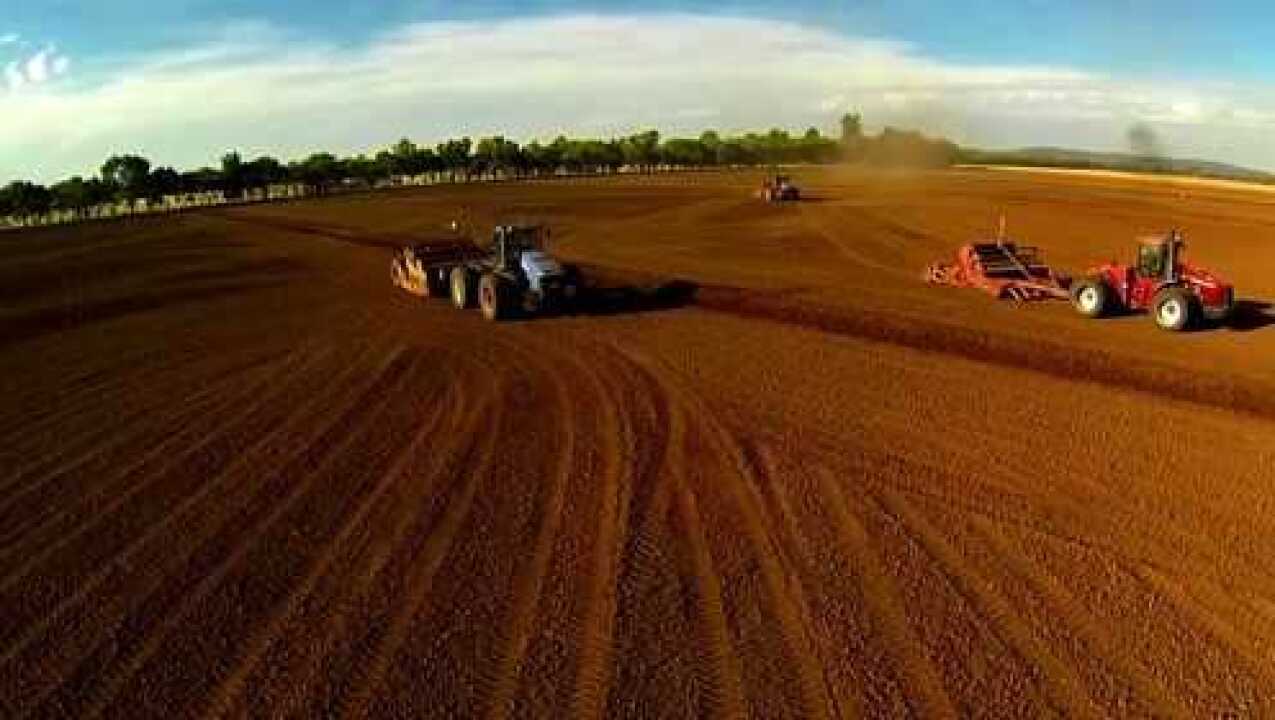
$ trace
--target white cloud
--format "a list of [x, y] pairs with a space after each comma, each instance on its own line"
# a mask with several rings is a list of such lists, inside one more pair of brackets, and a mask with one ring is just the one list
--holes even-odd
[[26, 82], [26, 77], [18, 61], [13, 61], [8, 64], [5, 69], [5, 80], [8, 87], [12, 90], [16, 90], [22, 87]]
[[342, 152], [370, 150], [405, 134], [426, 142], [461, 133], [548, 137], [562, 132], [612, 134], [648, 127], [695, 134], [710, 122], [723, 131], [817, 124], [832, 130], [841, 111], [859, 109], [870, 127], [895, 122], [981, 145], [1067, 144], [1121, 150], [1127, 127], [1135, 121], [1152, 122], [1170, 150], [1275, 167], [1275, 151], [1265, 140], [1275, 123], [1275, 94], [1259, 87], [1180, 87], [1168, 82], [1136, 82], [1057, 67], [955, 63], [936, 60], [908, 43], [854, 38], [795, 23], [753, 19], [664, 14], [619, 16], [582, 15], [486, 22], [438, 22], [405, 26], [357, 48], [307, 41], [260, 23], [245, 24], [207, 43], [125, 61], [89, 82], [81, 62], [78, 84], [48, 82], [67, 73], [69, 61], [51, 48], [6, 69], [9, 92], [0, 95], [0, 169], [43, 180], [93, 169], [110, 152], [142, 151], [158, 162], [186, 167], [209, 163], [229, 148], [293, 157], [319, 148]]
[[[57, 77], [66, 73], [69, 68], [69, 58], [61, 54], [52, 46], [47, 46], [28, 58], [12, 61], [5, 67], [5, 83], [11, 95], [25, 88], [42, 85]], [[3, 99], [0, 99], [0, 108], [3, 108]]]
[[51, 74], [49, 64], [49, 50], [41, 50], [29, 59], [26, 64], [25, 74], [28, 81], [34, 84], [41, 84], [45, 82], [49, 79]]
[[0, 46], [18, 43], [21, 39], [19, 35], [15, 33], [0, 34]]

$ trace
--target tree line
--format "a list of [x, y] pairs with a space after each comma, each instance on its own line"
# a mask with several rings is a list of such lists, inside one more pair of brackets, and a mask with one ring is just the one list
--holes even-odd
[[711, 129], [694, 138], [664, 138], [655, 129], [609, 140], [559, 137], [547, 143], [534, 140], [524, 145], [502, 136], [451, 139], [429, 148], [404, 139], [375, 154], [340, 158], [326, 151], [286, 164], [268, 155], [246, 161], [237, 151], [223, 155], [219, 166], [181, 172], [166, 166], [154, 167], [147, 158], [131, 154], [110, 156], [94, 177], [75, 176], [47, 187], [20, 180], [0, 189], [0, 217], [31, 218], [59, 210], [81, 217], [93, 206], [120, 202], [134, 208], [142, 200], [155, 202], [165, 197], [220, 192], [230, 199], [283, 182], [305, 185], [316, 195], [343, 184], [374, 185], [393, 177], [440, 173], [469, 177], [497, 173], [514, 177], [559, 172], [609, 172], [624, 168], [639, 171], [663, 167], [757, 166], [802, 163], [854, 162], [938, 166], [952, 163], [960, 149], [946, 140], [931, 140], [918, 133], [887, 128], [875, 137], [864, 134], [859, 114], [847, 114], [841, 119], [840, 138], [824, 137], [816, 127], [797, 135], [781, 129], [726, 138]]

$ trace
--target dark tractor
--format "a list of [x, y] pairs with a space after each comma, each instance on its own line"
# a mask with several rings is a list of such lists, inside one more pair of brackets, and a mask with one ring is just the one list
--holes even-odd
[[542, 226], [499, 225], [494, 229], [490, 245], [482, 256], [450, 267], [449, 280], [453, 305], [462, 309], [476, 304], [488, 320], [503, 320], [518, 314], [533, 314], [549, 310], [565, 310], [576, 300], [579, 290], [579, 274], [575, 268], [561, 263], [546, 251], [545, 246], [550, 232]]

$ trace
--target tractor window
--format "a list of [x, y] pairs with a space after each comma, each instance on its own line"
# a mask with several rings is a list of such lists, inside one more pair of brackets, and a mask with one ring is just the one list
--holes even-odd
[[1162, 245], [1143, 245], [1139, 248], [1138, 271], [1142, 277], [1158, 277], [1164, 274], [1164, 250]]

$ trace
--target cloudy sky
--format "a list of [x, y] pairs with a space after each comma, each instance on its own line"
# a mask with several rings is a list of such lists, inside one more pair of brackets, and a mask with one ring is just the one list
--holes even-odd
[[49, 182], [73, 173], [91, 174], [111, 153], [136, 152], [183, 169], [210, 163], [228, 149], [293, 158], [321, 148], [342, 153], [372, 151], [404, 135], [425, 143], [460, 134], [551, 138], [560, 133], [614, 135], [654, 126], [668, 133], [818, 126], [831, 133], [842, 111], [862, 111], [870, 131], [890, 122], [985, 147], [1052, 145], [1123, 151], [1129, 126], [1140, 122], [1152, 125], [1168, 152], [1275, 170], [1275, 55], [1269, 44], [1275, 9], [1270, 3], [1114, 0], [787, 0], [776, 2], [501, 0], [344, 0], [113, 0], [0, 0], [0, 182], [23, 178]]

